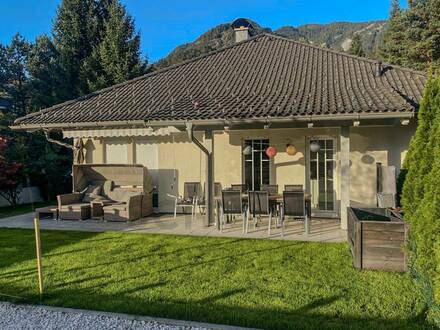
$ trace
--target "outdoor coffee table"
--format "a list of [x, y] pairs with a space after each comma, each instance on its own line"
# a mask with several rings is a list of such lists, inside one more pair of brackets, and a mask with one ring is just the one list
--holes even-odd
[[35, 210], [35, 215], [38, 219], [45, 218], [51, 218], [54, 220], [58, 220], [59, 218], [58, 207], [56, 206], [47, 206], [49, 207], [45, 207], [37, 208]]
[[91, 218], [95, 220], [103, 220], [104, 218], [104, 216], [103, 207], [112, 203], [112, 202], [108, 200], [103, 200], [105, 201], [92, 201], [91, 204]]

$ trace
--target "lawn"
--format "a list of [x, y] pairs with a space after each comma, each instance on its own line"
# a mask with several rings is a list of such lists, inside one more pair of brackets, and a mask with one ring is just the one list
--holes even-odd
[[[317, 243], [282, 241], [119, 233], [96, 233], [44, 231], [42, 237], [46, 293], [42, 299], [41, 304], [174, 318], [270, 329], [307, 329], [311, 328], [330, 329], [348, 328], [357, 329], [420, 329], [429, 327], [423, 320], [424, 307], [418, 291], [407, 274], [355, 270], [352, 266], [348, 246], [342, 243]], [[0, 229], [0, 299], [33, 303], [38, 303], [33, 234], [30, 230]], [[24, 297], [19, 300], [5, 295]]]
[[0, 219], [9, 217], [28, 213], [32, 212], [37, 208], [53, 205], [57, 203], [52, 201], [53, 202], [43, 202], [28, 204], [23, 204], [12, 207], [13, 206], [0, 207]]

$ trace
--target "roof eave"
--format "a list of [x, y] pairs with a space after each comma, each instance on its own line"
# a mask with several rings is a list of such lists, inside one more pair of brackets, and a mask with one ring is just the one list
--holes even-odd
[[416, 114], [412, 111], [410, 112], [406, 111], [405, 112], [375, 113], [349, 114], [317, 115], [300, 116], [296, 117], [270, 117], [248, 118], [242, 119], [236, 118], [193, 120], [170, 120], [148, 121], [141, 120], [127, 121], [112, 121], [90, 122], [62, 123], [32, 124], [21, 124], [9, 126], [14, 130], [29, 130], [29, 131], [46, 129], [53, 130], [94, 128], [127, 127], [153, 127], [168, 126], [185, 127], [186, 123], [190, 122], [197, 126], [219, 126], [227, 124], [233, 125], [236, 124], [276, 123], [283, 123], [331, 121], [338, 121], [361, 120], [366, 119], [370, 120], [391, 119], [406, 119], [413, 118]]

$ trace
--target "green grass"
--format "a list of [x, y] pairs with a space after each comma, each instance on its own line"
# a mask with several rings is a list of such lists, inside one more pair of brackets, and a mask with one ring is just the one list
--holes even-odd
[[[44, 231], [42, 237], [44, 271], [46, 292], [40, 303], [50, 305], [128, 313], [272, 329], [338, 329], [342, 328], [363, 329], [424, 329], [429, 327], [424, 321], [424, 307], [418, 291], [408, 274], [403, 274], [355, 270], [352, 266], [348, 246], [342, 243], [319, 243], [241, 239], [118, 233], [96, 233]], [[39, 304], [33, 234], [30, 230], [0, 229], [0, 294], [0, 299]], [[6, 295], [24, 297], [17, 300]]]
[[57, 203], [52, 201], [53, 202], [46, 202], [27, 204], [23, 204], [12, 207], [13, 206], [0, 207], [0, 219], [9, 217], [28, 213], [33, 212], [37, 208], [53, 205]]

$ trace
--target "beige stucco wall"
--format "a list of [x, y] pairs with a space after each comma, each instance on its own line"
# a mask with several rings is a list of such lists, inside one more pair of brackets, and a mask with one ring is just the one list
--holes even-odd
[[415, 132], [416, 126], [413, 124], [409, 126], [363, 127], [352, 127], [350, 131], [350, 198], [352, 206], [363, 206], [374, 205], [376, 202], [376, 163], [379, 162], [386, 166], [396, 166], [396, 174], [399, 173], [400, 169], [405, 157], [411, 137]]
[[[244, 139], [269, 139], [271, 145], [275, 147], [278, 151], [277, 155], [271, 160], [270, 179], [270, 184], [278, 184], [281, 191], [285, 184], [301, 184], [305, 185], [305, 169], [306, 161], [305, 152], [306, 140], [311, 137], [318, 136], [326, 136], [337, 137], [339, 133], [339, 129], [333, 128], [327, 129], [278, 129], [219, 132], [215, 133], [215, 180], [222, 183], [226, 187], [234, 183], [242, 183], [242, 147]], [[297, 154], [293, 156], [288, 155], [285, 150], [287, 144], [293, 144], [297, 149]]]
[[[277, 147], [278, 153], [271, 163], [271, 183], [279, 185], [281, 191], [285, 184], [301, 184], [306, 185], [306, 143], [310, 137], [328, 136], [336, 138], [337, 144], [335, 176], [335, 198], [339, 199], [340, 184], [339, 175], [339, 128], [333, 128], [323, 129], [316, 128], [312, 129], [279, 129], [215, 132], [214, 137], [214, 161], [215, 181], [221, 183], [224, 188], [234, 183], [242, 183], [242, 145], [244, 139], [268, 138], [271, 145]], [[385, 165], [394, 165], [399, 169], [408, 145], [410, 138], [414, 131], [414, 126], [398, 126], [394, 127], [350, 127], [350, 170], [351, 174], [350, 197], [351, 205], [374, 205], [376, 190], [376, 162], [381, 162]], [[186, 134], [182, 133], [174, 137], [174, 144], [172, 137], [153, 137], [158, 144], [158, 168], [159, 212], [171, 212], [173, 208], [173, 201], [166, 194], [182, 195], [184, 182], [198, 181], [204, 184], [206, 159], [204, 154], [194, 144], [189, 142]], [[85, 141], [87, 149], [86, 158], [87, 162], [101, 163], [105, 162], [105, 138]], [[129, 140], [128, 157], [129, 161], [134, 162], [137, 157], [133, 154], [135, 150], [132, 140]], [[293, 144], [299, 152], [294, 156], [286, 155], [285, 148], [288, 143]], [[204, 143], [203, 134], [197, 132], [196, 136]]]

